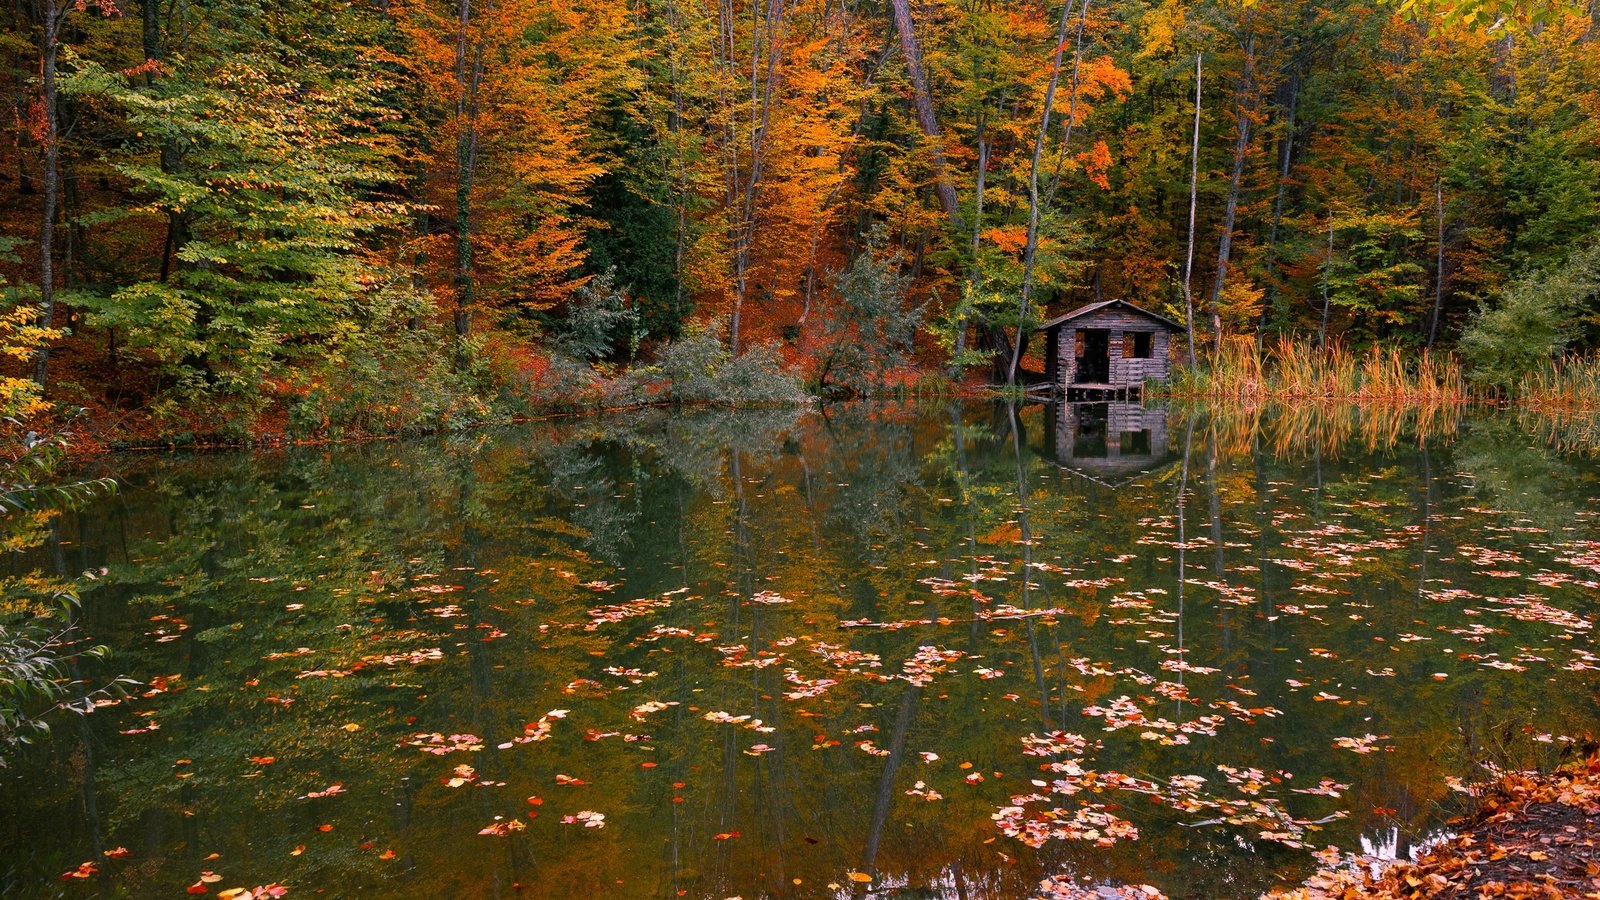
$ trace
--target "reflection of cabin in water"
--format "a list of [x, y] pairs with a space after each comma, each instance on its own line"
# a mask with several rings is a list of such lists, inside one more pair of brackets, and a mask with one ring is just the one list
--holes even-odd
[[1121, 486], [1161, 467], [1169, 461], [1167, 410], [1161, 407], [1147, 408], [1136, 402], [1105, 402], [1101, 403], [1063, 403], [1055, 405], [1053, 430], [1046, 435], [1054, 440], [1053, 455], [1059, 464], [1099, 483], [1115, 487]]
[[1181, 324], [1122, 300], [1112, 300], [1091, 304], [1045, 322], [1038, 329], [1046, 334], [1046, 380], [1063, 394], [1082, 393], [1125, 395], [1138, 392], [1147, 379], [1165, 381], [1170, 371], [1170, 335], [1186, 331]]

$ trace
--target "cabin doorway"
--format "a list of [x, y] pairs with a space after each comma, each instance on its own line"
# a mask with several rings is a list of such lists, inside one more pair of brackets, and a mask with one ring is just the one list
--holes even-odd
[[1106, 384], [1110, 382], [1110, 358], [1109, 354], [1110, 332], [1106, 329], [1086, 329], [1078, 332], [1081, 338], [1081, 348], [1078, 355], [1075, 379], [1077, 383]]

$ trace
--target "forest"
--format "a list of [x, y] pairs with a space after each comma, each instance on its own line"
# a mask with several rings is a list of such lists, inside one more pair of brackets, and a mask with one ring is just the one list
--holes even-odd
[[8, 397], [82, 407], [106, 434], [342, 436], [436, 430], [550, 409], [949, 390], [968, 383], [1024, 381], [1042, 366], [1027, 333], [1051, 314], [1118, 297], [1190, 324], [1192, 372], [1280, 349], [1394, 354], [1404, 370], [1437, 353], [1476, 390], [1507, 396], [1531, 377], [1600, 386], [1600, 241], [1600, 43], [1591, 6], [1216, 0], [997, 2], [993, 0], [451, 0], [219, 0], [19, 0], [0, 9], [11, 159], [0, 174]]

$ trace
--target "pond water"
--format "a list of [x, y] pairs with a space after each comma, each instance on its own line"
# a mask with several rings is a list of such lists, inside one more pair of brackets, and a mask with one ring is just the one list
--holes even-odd
[[65, 571], [108, 570], [85, 596], [83, 631], [114, 654], [87, 682], [124, 672], [141, 682], [124, 701], [56, 721], [53, 737], [0, 769], [0, 893], [18, 896], [174, 896], [277, 883], [292, 896], [725, 898], [1126, 896], [1146, 884], [1172, 897], [1246, 897], [1305, 877], [1329, 851], [1404, 854], [1462, 806], [1457, 780], [1482, 777], [1482, 763], [1552, 765], [1597, 729], [1600, 466], [1554, 450], [1506, 416], [1372, 419], [1352, 412], [1222, 416], [1115, 405], [1017, 408], [971, 404], [696, 413], [666, 410], [401, 443], [248, 454], [109, 459], [121, 493], [64, 518], [38, 562]]

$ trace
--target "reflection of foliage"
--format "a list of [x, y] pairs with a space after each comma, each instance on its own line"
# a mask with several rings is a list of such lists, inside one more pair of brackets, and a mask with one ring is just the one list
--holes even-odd
[[[82, 689], [69, 680], [69, 670], [80, 657], [102, 655], [102, 648], [84, 648], [73, 634], [78, 603], [77, 586], [73, 582], [45, 577], [36, 571], [0, 578], [0, 766], [5, 765], [5, 753], [47, 728], [46, 715], [62, 707], [86, 714], [98, 692]], [[16, 453], [0, 466], [0, 547], [14, 555], [43, 545], [51, 535], [51, 522], [60, 511], [76, 507], [112, 487], [110, 481], [56, 480], [55, 473], [64, 453], [65, 441], [63, 437], [45, 438], [29, 433]]]
[[1461, 470], [1470, 478], [1474, 493], [1497, 508], [1519, 513], [1543, 528], [1556, 532], [1572, 522], [1582, 498], [1587, 497], [1579, 473], [1571, 464], [1548, 449], [1531, 443], [1509, 414], [1475, 419], [1456, 449], [1455, 458]]
[[[1427, 450], [1345, 435], [1334, 452], [1231, 438], [1228, 427], [1174, 424], [1161, 473], [1115, 489], [1079, 477], [1037, 452], [1042, 411], [952, 405], [937, 411], [871, 405], [689, 412], [661, 409], [403, 444], [135, 462], [120, 500], [59, 523], [90, 564], [109, 564], [84, 623], [150, 681], [139, 702], [83, 720], [112, 752], [76, 758], [72, 744], [37, 784], [91, 784], [105, 817], [91, 824], [58, 789], [0, 788], [0, 802], [62, 827], [49, 841], [58, 854], [135, 840], [164, 866], [105, 865], [130, 893], [174, 893], [195, 878], [180, 862], [199, 834], [236, 877], [376, 895], [482, 896], [509, 882], [538, 883], [544, 893], [665, 895], [818, 897], [845, 866], [946, 896], [958, 868], [971, 896], [1021, 896], [1063, 870], [1110, 882], [1165, 880], [1203, 896], [1245, 896], [1312, 864], [1284, 840], [1351, 847], [1378, 828], [1431, 829], [1444, 780], [1486, 757], [1521, 760], [1592, 711], [1593, 671], [1574, 669], [1586, 615], [1582, 546], [1521, 530], [1516, 513], [1487, 513], [1456, 475], [1477, 424]], [[1112, 804], [1141, 834], [1107, 848], [1068, 839], [1031, 847], [997, 830], [996, 809], [1058, 807], [1071, 822], [1085, 803]], [[0, 864], [23, 889], [59, 876], [0, 839]], [[1059, 731], [1087, 736], [1077, 758], [1027, 754], [1022, 738]], [[1575, 503], [1593, 487], [1577, 465], [1559, 486]], [[604, 814], [605, 828], [562, 823], [584, 810]], [[1240, 430], [1260, 438], [1280, 426], [1255, 422]], [[480, 836], [497, 818], [526, 826]], [[792, 847], [775, 873], [771, 847]]]

